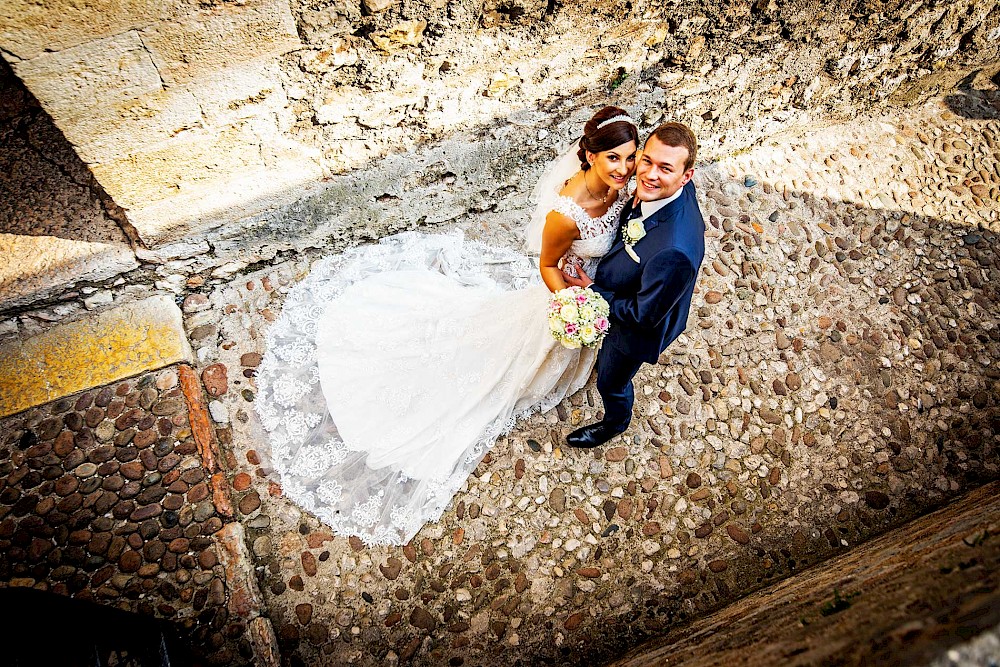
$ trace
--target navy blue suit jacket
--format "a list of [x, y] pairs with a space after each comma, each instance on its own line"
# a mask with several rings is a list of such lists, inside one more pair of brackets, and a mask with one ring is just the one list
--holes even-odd
[[[637, 264], [625, 251], [620, 227], [612, 248], [597, 266], [591, 287], [609, 302], [611, 328], [603, 344], [613, 346], [627, 356], [653, 364], [662, 351], [683, 332], [686, 326], [695, 284], [704, 255], [704, 241], [705, 227], [697, 201], [693, 182], [687, 182], [680, 197], [660, 209], [644, 221], [646, 235], [633, 246], [641, 261]], [[627, 206], [622, 213], [623, 220], [629, 210]]]

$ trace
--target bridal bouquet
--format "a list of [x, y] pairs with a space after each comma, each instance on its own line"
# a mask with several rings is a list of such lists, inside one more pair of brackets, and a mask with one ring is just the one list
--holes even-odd
[[549, 321], [550, 331], [555, 339], [566, 348], [575, 349], [582, 346], [593, 347], [599, 343], [610, 328], [608, 304], [602, 296], [591, 289], [573, 286], [559, 290], [553, 294], [549, 306]]

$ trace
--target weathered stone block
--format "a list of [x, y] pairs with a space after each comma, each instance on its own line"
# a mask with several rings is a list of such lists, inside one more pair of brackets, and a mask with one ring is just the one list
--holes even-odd
[[291, 202], [301, 196], [322, 177], [317, 153], [282, 137], [274, 117], [253, 117], [216, 134], [205, 130], [192, 131], [143, 152], [92, 166], [94, 173], [115, 201], [129, 209], [129, 219], [146, 245], [153, 247], [186, 238], [193, 231], [202, 232], [238, 222]]
[[236, 63], [278, 55], [300, 47], [294, 21], [287, 2], [276, 0], [260, 0], [240, 5], [226, 5], [224, 9], [207, 10], [188, 15], [178, 20], [161, 22], [142, 30], [143, 42], [147, 45], [165, 82], [174, 84], [185, 83], [230, 67]]
[[162, 264], [175, 259], [182, 259], [206, 253], [210, 250], [209, 244], [203, 240], [181, 239], [175, 243], [153, 248], [136, 248], [136, 256], [142, 261]]
[[116, 36], [93, 41], [55, 53], [47, 53], [27, 61], [13, 63], [14, 70], [59, 125], [73, 143], [84, 143], [73, 138], [73, 121], [92, 112], [95, 108], [117, 106], [145, 95], [158, 92], [162, 89], [162, 83], [156, 67], [135, 31], [130, 31]]
[[191, 350], [183, 329], [181, 312], [169, 296], [157, 296], [94, 315], [85, 319], [57, 326], [34, 337], [23, 340], [17, 339], [0, 347], [0, 416], [8, 415], [88, 388], [102, 385], [191, 358]]
[[247, 549], [244, 530], [241, 522], [228, 523], [217, 535], [219, 548], [218, 560], [226, 572], [226, 579], [229, 589], [228, 607], [230, 612], [241, 618], [248, 619], [258, 616], [263, 610], [263, 604], [253, 571], [253, 562]]
[[25, 305], [54, 293], [69, 283], [82, 280], [100, 281], [137, 267], [138, 263], [130, 247], [124, 243], [99, 243], [67, 239], [46, 235], [42, 236], [11, 234], [0, 234], [0, 256], [6, 259], [0, 263], [0, 305], [6, 309]]
[[202, 119], [202, 111], [197, 100], [189, 91], [171, 88], [150, 93], [117, 105], [105, 107], [91, 107], [91, 113], [63, 126], [64, 133], [75, 143], [76, 150], [81, 159], [88, 163], [107, 162], [167, 140], [181, 132], [198, 124]]
[[91, 166], [94, 174], [117, 203], [127, 209], [133, 210], [176, 195], [203, 184], [223, 180], [227, 174], [262, 168], [259, 138], [245, 127], [230, 127], [219, 133], [202, 130], [193, 131], [147, 150], [133, 153], [125, 157]]
[[256, 218], [291, 205], [317, 188], [322, 175], [316, 156], [306, 151], [302, 147], [286, 142], [276, 142], [266, 145], [266, 165], [250, 169], [214, 173], [215, 180], [201, 179], [181, 189], [179, 194], [148, 203], [129, 212], [130, 220], [146, 244], [154, 247], [193, 235], [205, 235], [209, 230], [234, 231]]
[[269, 62], [256, 61], [209, 74], [188, 85], [187, 88], [196, 99], [208, 126], [222, 126], [239, 120], [256, 116], [282, 116], [288, 113], [288, 103], [276, 64]]
[[95, 40], [121, 34], [168, 17], [181, 3], [170, 1], [146, 0], [89, 0], [82, 2], [75, 0], [47, 0], [43, 3], [32, 0], [5, 0], [0, 7], [0, 47], [22, 60], [30, 60], [48, 51], [56, 52]]

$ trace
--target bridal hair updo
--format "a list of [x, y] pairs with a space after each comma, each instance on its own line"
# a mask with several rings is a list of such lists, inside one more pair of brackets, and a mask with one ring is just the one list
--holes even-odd
[[597, 153], [609, 150], [633, 140], [638, 147], [639, 142], [638, 131], [634, 124], [626, 120], [616, 121], [600, 127], [601, 123], [617, 116], [630, 116], [626, 110], [613, 106], [606, 106], [599, 111], [585, 124], [583, 137], [579, 141], [579, 149], [577, 154], [583, 171], [587, 171], [591, 166], [587, 159], [587, 152]]

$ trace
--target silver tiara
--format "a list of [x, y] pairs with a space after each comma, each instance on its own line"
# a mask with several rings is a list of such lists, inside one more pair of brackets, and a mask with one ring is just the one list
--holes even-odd
[[600, 123], [596, 129], [600, 129], [610, 124], [621, 121], [628, 122], [633, 125], [636, 125], [635, 121], [628, 115], [617, 115]]

